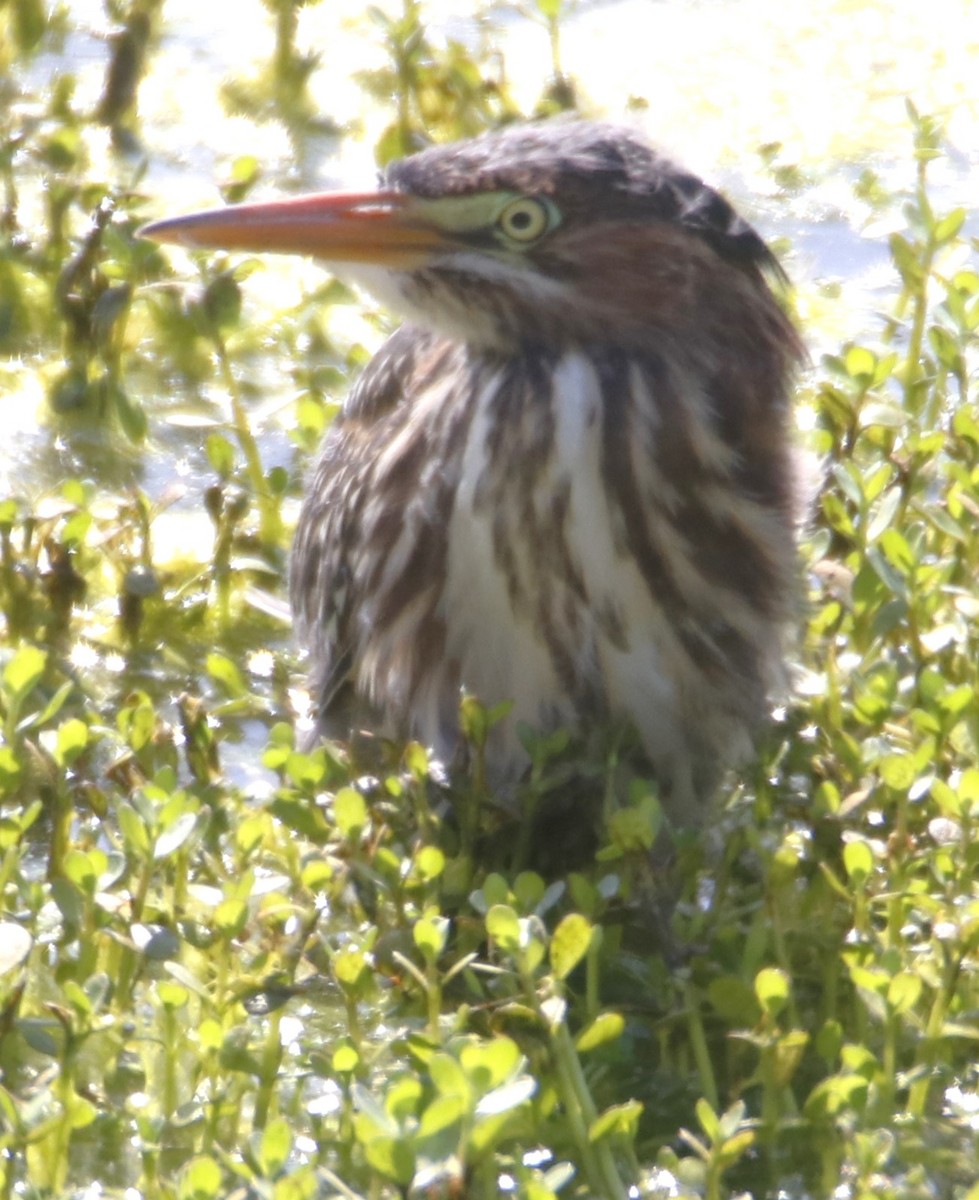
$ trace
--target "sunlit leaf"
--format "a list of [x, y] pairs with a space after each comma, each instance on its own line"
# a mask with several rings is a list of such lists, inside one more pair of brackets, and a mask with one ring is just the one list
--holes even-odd
[[412, 931], [414, 941], [427, 963], [435, 963], [444, 951], [448, 936], [450, 924], [446, 917], [424, 917], [416, 922]]
[[205, 663], [208, 674], [223, 687], [227, 694], [233, 697], [237, 697], [247, 694], [247, 687], [237, 663], [229, 657], [213, 652], [208, 654]]
[[150, 842], [148, 830], [142, 819], [130, 804], [119, 804], [117, 811], [117, 818], [129, 853], [141, 856], [148, 854], [150, 849]]
[[443, 1095], [460, 1096], [468, 1100], [471, 1095], [471, 1086], [460, 1063], [451, 1055], [444, 1053], [436, 1053], [428, 1063], [428, 1071], [433, 1084], [437, 1091]]
[[16, 700], [22, 700], [39, 682], [44, 672], [47, 660], [47, 653], [34, 645], [22, 645], [3, 669], [3, 684]]
[[864, 842], [856, 840], [850, 840], [843, 848], [843, 860], [848, 876], [858, 887], [863, 886], [873, 870], [873, 855], [868, 845]]
[[412, 872], [420, 881], [430, 882], [438, 878], [445, 869], [445, 856], [442, 850], [435, 846], [427, 845], [421, 848], [415, 856], [412, 863]]
[[347, 787], [340, 790], [336, 795], [333, 802], [333, 813], [338, 829], [344, 837], [353, 840], [359, 838], [368, 821], [368, 813], [366, 803], [362, 795], [356, 789]]
[[75, 761], [88, 745], [89, 739], [89, 728], [83, 721], [77, 718], [71, 718], [60, 725], [58, 729], [55, 756], [57, 762], [65, 767]]
[[486, 916], [486, 924], [487, 934], [501, 949], [510, 954], [515, 954], [519, 951], [521, 942], [520, 925], [516, 912], [510, 906], [502, 904], [496, 904], [491, 907]]
[[605, 1012], [596, 1017], [578, 1036], [575, 1042], [576, 1048], [581, 1054], [620, 1038], [625, 1028], [625, 1020], [619, 1013], [611, 1012]]
[[569, 913], [559, 923], [552, 936], [549, 949], [551, 967], [558, 978], [566, 978], [588, 952], [592, 936], [592, 926], [586, 917], [578, 913]]
[[179, 1180], [178, 1193], [180, 1200], [214, 1200], [223, 1191], [221, 1169], [214, 1159], [204, 1156], [198, 1156], [190, 1161], [184, 1169]]
[[259, 1145], [259, 1161], [264, 1175], [268, 1178], [273, 1178], [284, 1168], [292, 1147], [292, 1134], [287, 1121], [280, 1116], [268, 1122], [262, 1133]]
[[776, 968], [765, 968], [756, 975], [754, 984], [756, 997], [765, 1012], [771, 1016], [777, 1015], [788, 1001], [790, 986], [789, 979], [783, 970]]
[[594, 1143], [609, 1137], [634, 1138], [638, 1128], [638, 1123], [644, 1107], [639, 1101], [634, 1100], [608, 1108], [593, 1121], [588, 1132], [589, 1140]]

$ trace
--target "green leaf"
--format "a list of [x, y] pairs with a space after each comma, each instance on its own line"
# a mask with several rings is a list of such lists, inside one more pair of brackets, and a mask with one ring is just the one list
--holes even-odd
[[932, 326], [928, 332], [929, 342], [937, 357], [943, 366], [949, 370], [958, 371], [962, 365], [962, 355], [959, 345], [953, 335], [941, 326]]
[[773, 1059], [773, 1067], [774, 1081], [778, 1087], [788, 1087], [795, 1073], [809, 1043], [809, 1034], [802, 1030], [792, 1030], [778, 1038], [774, 1048]]
[[26, 55], [38, 46], [48, 26], [48, 17], [46, 7], [42, 0], [23, 0], [12, 6], [12, 33], [18, 50]]
[[[236, 459], [234, 447], [230, 441], [222, 435], [213, 432], [207, 435], [205, 443], [205, 449], [208, 460], [214, 470], [222, 480], [227, 481], [231, 478], [234, 472]], [[220, 505], [221, 490], [215, 489], [217, 501]]]
[[384, 1099], [384, 1107], [393, 1119], [400, 1125], [417, 1113], [424, 1094], [423, 1082], [416, 1076], [405, 1074], [393, 1080], [388, 1087]]
[[361, 1119], [360, 1132], [370, 1138], [380, 1135], [395, 1138], [399, 1132], [398, 1126], [387, 1110], [372, 1094], [368, 1089], [358, 1082], [354, 1082], [350, 1089], [351, 1098], [358, 1115]]
[[923, 982], [919, 975], [909, 971], [902, 971], [893, 977], [887, 989], [887, 1002], [892, 1012], [899, 1015], [907, 1013], [913, 1010], [917, 1004], [923, 989]]
[[415, 1169], [414, 1154], [410, 1145], [403, 1141], [387, 1137], [374, 1137], [367, 1140], [362, 1134], [360, 1113], [354, 1118], [354, 1129], [368, 1164], [381, 1175], [404, 1188], [411, 1182]]
[[333, 975], [337, 982], [345, 991], [355, 993], [360, 991], [369, 975], [369, 968], [365, 952], [354, 945], [348, 944], [337, 950], [332, 956], [330, 962]]
[[461, 1049], [459, 1057], [461, 1066], [476, 1092], [483, 1094], [511, 1079], [523, 1065], [524, 1059], [516, 1043], [508, 1037], [499, 1036], [483, 1041], [468, 1041]]
[[440, 877], [445, 869], [446, 860], [443, 851], [436, 846], [426, 845], [419, 850], [414, 857], [412, 864], [412, 874], [421, 882], [431, 882]]
[[617, 1012], [605, 1012], [596, 1017], [577, 1037], [575, 1044], [579, 1053], [584, 1053], [621, 1037], [625, 1027], [625, 1019]]
[[520, 922], [514, 909], [508, 905], [496, 904], [488, 911], [485, 919], [487, 934], [500, 949], [513, 956], [519, 953], [521, 943]]
[[862, 1110], [868, 1095], [869, 1081], [860, 1074], [846, 1073], [831, 1076], [816, 1085], [805, 1101], [804, 1110], [805, 1114], [812, 1119], [824, 1119], [834, 1117], [842, 1113]]
[[889, 528], [882, 531], [879, 536], [879, 545], [888, 562], [904, 576], [910, 575], [916, 564], [914, 555], [906, 538], [898, 529]]
[[405, 768], [416, 782], [422, 782], [427, 778], [429, 771], [429, 757], [428, 752], [424, 746], [417, 742], [409, 742], [404, 749], [403, 760]]
[[460, 702], [460, 727], [466, 740], [479, 750], [485, 746], [490, 727], [489, 717], [486, 708], [475, 696], [465, 695]]
[[889, 237], [889, 246], [893, 262], [904, 284], [909, 290], [917, 293], [921, 291], [924, 278], [923, 270], [921, 266], [918, 247], [901, 234], [895, 233]]
[[742, 1129], [737, 1133], [725, 1139], [716, 1157], [718, 1168], [725, 1171], [747, 1152], [755, 1143], [757, 1139], [757, 1132], [752, 1129]]
[[242, 300], [241, 290], [232, 271], [223, 271], [210, 281], [205, 290], [202, 300], [202, 308], [208, 319], [218, 329], [231, 327], [239, 322]]
[[457, 1129], [468, 1112], [467, 1097], [456, 1093], [446, 1094], [438, 1094], [425, 1108], [419, 1121], [418, 1132], [420, 1138], [432, 1139], [449, 1131], [454, 1132], [450, 1143], [455, 1144], [458, 1140]]
[[259, 1151], [259, 1163], [266, 1178], [274, 1178], [284, 1167], [288, 1159], [292, 1146], [292, 1134], [288, 1123], [284, 1118], [278, 1117], [269, 1121], [262, 1133]]
[[695, 1110], [700, 1126], [707, 1137], [712, 1143], [716, 1140], [719, 1130], [719, 1119], [713, 1108], [705, 1098], [699, 1098], [695, 1105]]
[[979, 808], [979, 768], [970, 767], [963, 771], [956, 789], [956, 793], [963, 806], [967, 806], [974, 810]]
[[734, 1025], [745, 1027], [753, 1025], [759, 1017], [759, 1008], [755, 992], [745, 980], [735, 975], [722, 975], [711, 981], [708, 987], [708, 997], [713, 1007], [724, 1020]]
[[80, 1130], [87, 1127], [93, 1123], [99, 1115], [99, 1111], [93, 1103], [75, 1093], [72, 1097], [68, 1106], [69, 1124], [72, 1131]]
[[883, 757], [878, 764], [878, 769], [883, 782], [895, 790], [904, 792], [908, 791], [917, 778], [917, 767], [914, 759], [911, 755], [903, 754], [891, 754]]
[[756, 975], [754, 984], [756, 996], [764, 1011], [771, 1017], [776, 1017], [788, 1001], [790, 989], [789, 979], [785, 971], [778, 968], [764, 968]]
[[97, 868], [91, 852], [87, 853], [73, 848], [65, 856], [63, 862], [64, 875], [83, 892], [89, 896], [94, 895], [100, 872]]
[[124, 802], [117, 808], [117, 819], [128, 853], [140, 857], [148, 856], [150, 849], [150, 840], [148, 831], [144, 822], [132, 805]]
[[106, 400], [113, 408], [121, 426], [127, 437], [132, 443], [139, 443], [145, 438], [148, 431], [148, 420], [143, 406], [136, 401], [121, 387], [113, 381], [107, 381], [106, 386]]
[[552, 937], [549, 950], [551, 967], [557, 977], [561, 979], [566, 978], [587, 953], [591, 943], [593, 928], [587, 918], [578, 913], [569, 913], [560, 921]]
[[447, 1053], [439, 1052], [432, 1056], [428, 1064], [428, 1071], [433, 1085], [440, 1094], [462, 1096], [468, 1102], [473, 1094], [468, 1078], [459, 1061]]
[[739, 1099], [719, 1117], [717, 1136], [721, 1141], [726, 1141], [734, 1136], [739, 1130], [744, 1122], [747, 1109], [745, 1103]]
[[866, 534], [868, 541], [876, 541], [885, 530], [889, 528], [902, 502], [902, 492], [900, 487], [888, 488], [874, 505]]
[[14, 656], [6, 665], [3, 672], [3, 683], [16, 702], [22, 701], [38, 683], [43, 675], [47, 660], [47, 653], [32, 645], [26, 644], [18, 649]]
[[907, 424], [908, 420], [907, 413], [897, 405], [880, 402], [866, 404], [861, 410], [860, 417], [860, 428], [868, 430], [876, 428], [895, 429], [903, 429]]
[[965, 208], [957, 208], [938, 220], [933, 229], [932, 236], [937, 245], [941, 245], [952, 240], [958, 236], [964, 224], [967, 215]]
[[356, 1048], [349, 1042], [342, 1042], [334, 1051], [331, 1060], [332, 1069], [339, 1074], [348, 1074], [354, 1072], [360, 1064], [360, 1056]]
[[341, 834], [350, 841], [358, 841], [368, 822], [368, 810], [363, 796], [355, 788], [347, 787], [337, 792], [333, 804], [334, 819]]
[[651, 813], [640, 807], [618, 808], [611, 816], [608, 823], [608, 832], [612, 845], [623, 854], [640, 853], [650, 850], [655, 840], [656, 831]]
[[214, 911], [213, 918], [213, 925], [218, 934], [228, 940], [238, 936], [243, 932], [247, 923], [248, 913], [248, 906], [246, 902], [239, 899], [230, 898], [221, 902]]
[[558, 21], [561, 15], [564, 4], [564, 0], [535, 0], [536, 7], [543, 17], [549, 21]]
[[635, 1099], [625, 1103], [608, 1108], [593, 1121], [588, 1130], [589, 1141], [595, 1143], [605, 1138], [612, 1137], [634, 1139], [638, 1128], [638, 1123], [643, 1111], [643, 1104]]
[[182, 1200], [213, 1200], [224, 1191], [222, 1187], [222, 1172], [218, 1164], [210, 1157], [200, 1156], [191, 1160], [184, 1169], [178, 1188], [178, 1197]]
[[545, 894], [547, 886], [540, 874], [532, 871], [522, 871], [513, 882], [512, 888], [519, 910], [525, 913], [538, 911]]
[[815, 1049], [830, 1067], [836, 1064], [843, 1041], [843, 1031], [841, 1023], [833, 1017], [824, 1021], [817, 1034], [814, 1043]]
[[487, 875], [481, 890], [477, 895], [481, 895], [483, 903], [479, 911], [488, 912], [493, 905], [509, 903], [510, 891], [507, 880], [500, 874], [494, 872]]
[[190, 997], [189, 991], [181, 985], [172, 981], [161, 980], [156, 983], [157, 994], [162, 1005], [166, 1008], [173, 1011], [186, 1007]]
[[84, 721], [77, 718], [72, 718], [61, 723], [58, 729], [54, 756], [57, 763], [61, 766], [68, 766], [72, 763], [81, 755], [88, 745], [89, 741], [89, 728]]
[[13, 748], [8, 745], [0, 745], [0, 794], [11, 794], [16, 790], [22, 777], [23, 769]]
[[426, 962], [431, 965], [435, 963], [444, 951], [448, 936], [450, 924], [447, 918], [436, 916], [422, 918], [415, 923], [412, 932], [415, 944], [421, 952]]
[[874, 377], [876, 366], [876, 357], [873, 352], [864, 346], [854, 345], [846, 350], [843, 361], [846, 372], [853, 378], [865, 378], [869, 380]]
[[864, 841], [852, 840], [846, 843], [843, 848], [843, 859], [845, 868], [850, 879], [857, 887], [863, 887], [873, 871], [874, 861], [871, 849]]
[[247, 694], [247, 688], [242, 675], [236, 663], [228, 657], [222, 654], [212, 652], [206, 656], [205, 664], [207, 672], [216, 682], [220, 684], [229, 696], [233, 698], [239, 698]]

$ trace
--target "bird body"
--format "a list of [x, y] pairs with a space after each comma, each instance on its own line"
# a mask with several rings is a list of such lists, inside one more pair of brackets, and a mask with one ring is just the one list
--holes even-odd
[[306, 491], [293, 552], [290, 591], [300, 633], [309, 645], [322, 732], [342, 737], [363, 722], [388, 733], [419, 738], [449, 760], [459, 746], [460, 693], [514, 705], [486, 748], [496, 780], [514, 779], [527, 763], [516, 729], [632, 725], [680, 823], [696, 823], [723, 767], [746, 753], [781, 673], [783, 632], [794, 601], [796, 493], [786, 390], [801, 347], [763, 276], [776, 263], [763, 243], [718, 194], [656, 153], [636, 132], [595, 122], [558, 122], [512, 128], [455, 146], [435, 147], [393, 166], [378, 194], [303, 198], [178, 219], [149, 228], [151, 237], [236, 248], [308, 249], [409, 317], [369, 364], [328, 433]]

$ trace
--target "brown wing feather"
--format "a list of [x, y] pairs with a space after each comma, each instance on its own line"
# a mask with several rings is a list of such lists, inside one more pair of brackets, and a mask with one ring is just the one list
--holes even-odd
[[[319, 715], [319, 733], [345, 737], [351, 728], [376, 716], [362, 689], [354, 685], [363, 654], [365, 628], [378, 604], [377, 579], [411, 511], [418, 520], [418, 486], [430, 441], [430, 431], [416, 419], [418, 394], [426, 388], [450, 346], [438, 335], [407, 325], [395, 332], [370, 361], [327, 435], [307, 485], [292, 554], [289, 589], [301, 640], [309, 647], [313, 665], [312, 688]], [[391, 450], [400, 435], [406, 444], [400, 462], [395, 460]], [[432, 561], [424, 569], [438, 568]]]

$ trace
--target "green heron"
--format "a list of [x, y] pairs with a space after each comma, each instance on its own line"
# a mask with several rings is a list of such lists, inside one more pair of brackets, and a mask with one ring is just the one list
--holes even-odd
[[192, 247], [304, 253], [322, 260], [408, 318], [370, 362], [328, 433], [306, 491], [292, 556], [291, 598], [299, 630], [308, 643], [321, 733], [340, 738], [361, 726], [422, 740], [448, 761], [458, 748], [460, 692], [513, 706], [487, 744], [487, 765], [498, 781], [517, 777], [528, 762], [516, 731], [521, 721], [540, 730], [632, 725], [677, 820], [695, 824], [723, 768], [747, 752], [781, 674], [783, 633], [795, 600], [797, 502], [787, 392], [801, 344], [768, 285], [780, 269], [766, 244], [717, 192], [655, 151], [636, 131], [599, 122], [559, 121], [511, 127], [467, 142], [430, 148], [388, 167], [376, 192], [315, 195], [238, 206], [156, 222], [143, 231], [150, 238]]

